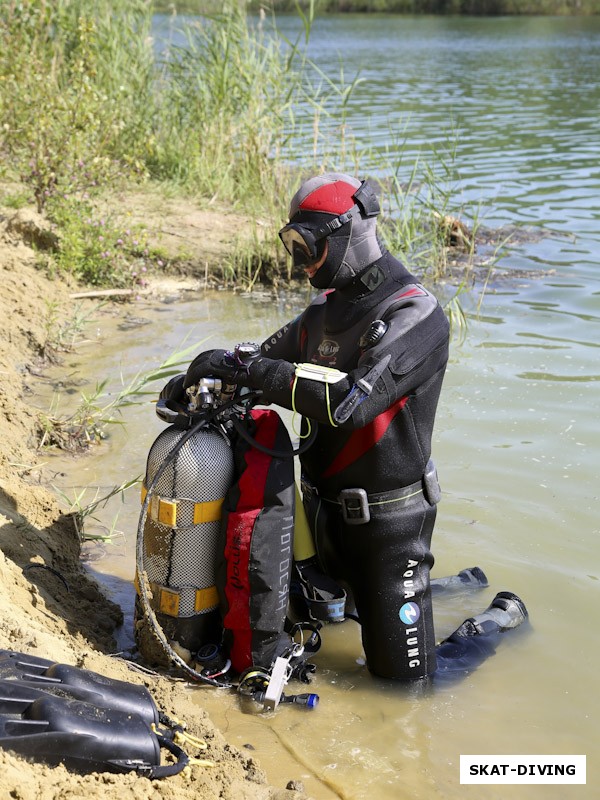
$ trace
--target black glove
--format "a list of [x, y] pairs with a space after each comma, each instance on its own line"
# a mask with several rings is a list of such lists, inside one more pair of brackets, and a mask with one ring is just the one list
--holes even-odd
[[201, 353], [195, 357], [188, 368], [184, 382], [184, 388], [186, 389], [197, 384], [201, 378], [208, 377], [214, 377], [229, 378], [232, 372], [225, 363], [225, 359], [227, 351], [219, 349], [213, 349]]
[[187, 407], [187, 400], [184, 388], [185, 373], [181, 373], [170, 379], [160, 392], [159, 399], [155, 407], [156, 414], [161, 420], [171, 423], [174, 421], [174, 416], [169, 414], [169, 410], [178, 414], [185, 414]]
[[163, 388], [160, 393], [159, 398], [160, 400], [171, 401], [181, 404], [185, 404], [186, 400], [184, 385], [185, 373], [180, 373], [169, 380], [167, 384]]
[[201, 353], [191, 362], [185, 377], [184, 388], [197, 384], [200, 378], [210, 376], [219, 377], [232, 384], [254, 388], [261, 388], [265, 376], [271, 363], [275, 363], [270, 359], [259, 357], [249, 365], [240, 360], [230, 351], [216, 349]]

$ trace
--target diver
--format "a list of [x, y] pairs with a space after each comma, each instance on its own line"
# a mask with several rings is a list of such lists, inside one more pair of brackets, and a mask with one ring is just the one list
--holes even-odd
[[[524, 603], [510, 591], [498, 594], [486, 611], [465, 621], [448, 640], [436, 646], [433, 622], [430, 573], [434, 560], [430, 547], [440, 493], [436, 470], [430, 458], [432, 432], [449, 350], [449, 323], [436, 298], [384, 246], [375, 230], [380, 204], [369, 183], [341, 173], [328, 173], [306, 180], [291, 200], [288, 223], [278, 232], [296, 267], [304, 270], [311, 285], [321, 292], [299, 316], [263, 341], [260, 357], [247, 365], [223, 349], [198, 354], [184, 376], [170, 380], [161, 397], [181, 401], [186, 389], [208, 374], [262, 391], [262, 402], [277, 404], [302, 416], [301, 438], [313, 434], [314, 443], [301, 455], [303, 504], [312, 533], [312, 544], [294, 548], [296, 582], [308, 603], [324, 596], [343, 603], [346, 590], [355, 607], [369, 670], [375, 675], [401, 681], [413, 681], [444, 672], [469, 670], [494, 651], [499, 633], [517, 627], [528, 617]], [[465, 572], [467, 583], [488, 585], [476, 570]]]

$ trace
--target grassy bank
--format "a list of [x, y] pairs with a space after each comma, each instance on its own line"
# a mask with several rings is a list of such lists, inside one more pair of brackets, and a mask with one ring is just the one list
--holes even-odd
[[[267, 198], [280, 196], [279, 175], [273, 163], [285, 140], [284, 127], [291, 100], [302, 88], [294, 50], [283, 55], [278, 40], [250, 27], [236, 3], [226, 3], [209, 25], [177, 26], [181, 45], [158, 51], [152, 39], [152, 2], [134, 0], [116, 5], [110, 0], [7, 0], [0, 10], [0, 143], [3, 178], [20, 178], [37, 207], [59, 225], [69, 252], [59, 257], [59, 268], [73, 268], [91, 283], [105, 283], [118, 270], [118, 254], [126, 251], [129, 243], [121, 231], [106, 231], [106, 222], [93, 213], [96, 196], [131, 182], [161, 181], [202, 200], [265, 209]], [[135, 253], [139, 240], [128, 249]], [[111, 246], [118, 241], [118, 252]]]
[[[294, 276], [276, 235], [301, 174], [331, 169], [363, 174], [362, 164], [373, 164], [374, 155], [346, 135], [345, 109], [355, 83], [324, 74], [305, 56], [315, 5], [297, 11], [302, 21], [296, 41], [285, 39], [270, 16], [248, 17], [243, 3], [227, 0], [215, 13], [193, 19], [169, 15], [157, 37], [152, 0], [54, 0], [6, 0], [0, 7], [0, 181], [18, 181], [21, 187], [2, 198], [3, 205], [15, 207], [30, 202], [56, 226], [56, 248], [42, 259], [48, 269], [66, 272], [91, 285], [126, 287], [142, 282], [145, 271], [164, 268], [165, 255], [149, 246], [143, 230], [130, 228], [111, 214], [111, 194], [139, 184], [156, 187], [157, 195], [178, 193], [201, 207], [221, 207], [244, 212], [251, 234], [237, 247], [237, 230], [231, 230], [231, 260], [227, 272], [227, 282], [248, 287], [261, 280], [288, 280]], [[401, 148], [376, 157], [374, 173], [380, 176], [387, 221], [383, 232], [396, 251], [433, 266], [434, 276], [444, 269], [445, 240], [436, 221], [448, 215], [450, 196], [437, 185], [437, 176], [449, 172], [446, 163], [437, 171], [429, 165], [400, 183]]]

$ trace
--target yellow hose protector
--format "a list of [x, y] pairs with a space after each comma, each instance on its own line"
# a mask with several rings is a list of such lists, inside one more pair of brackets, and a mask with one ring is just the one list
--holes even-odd
[[295, 505], [294, 536], [293, 551], [294, 561], [302, 561], [314, 557], [316, 554], [312, 533], [310, 529], [300, 493], [296, 484], [295, 489], [296, 500]]

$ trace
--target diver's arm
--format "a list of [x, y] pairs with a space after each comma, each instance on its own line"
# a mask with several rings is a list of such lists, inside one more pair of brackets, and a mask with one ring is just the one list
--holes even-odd
[[363, 427], [405, 395], [409, 394], [445, 366], [448, 355], [448, 323], [443, 311], [428, 292], [396, 303], [387, 318], [388, 329], [377, 345], [363, 353], [356, 369], [348, 373], [320, 369], [312, 364], [307, 370], [284, 359], [260, 358], [250, 369], [252, 385], [261, 389], [267, 401], [296, 411], [323, 424], [334, 424], [334, 412], [363, 378], [368, 380], [375, 366], [386, 363], [370, 392], [341, 426], [347, 428]]
[[303, 323], [304, 314], [301, 314], [292, 321], [287, 323], [274, 333], [266, 338], [261, 345], [261, 351], [263, 355], [270, 359], [277, 359], [294, 362], [301, 358], [301, 354]]

